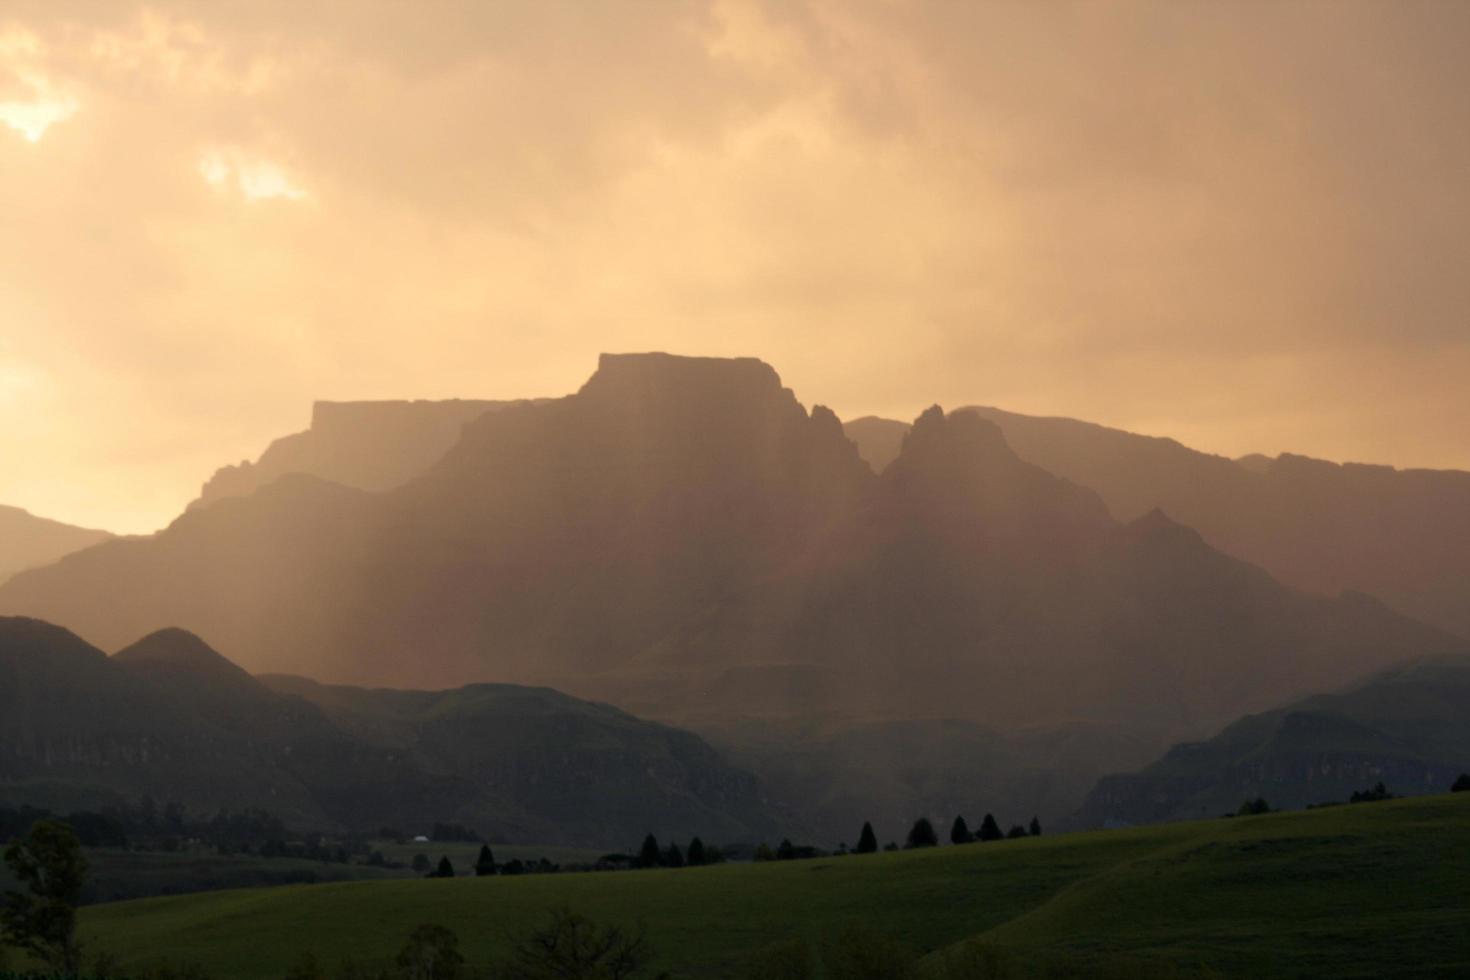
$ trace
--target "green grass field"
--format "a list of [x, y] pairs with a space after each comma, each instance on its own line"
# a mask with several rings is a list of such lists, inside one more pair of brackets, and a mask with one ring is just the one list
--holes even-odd
[[[666, 871], [612, 872], [478, 879], [359, 882], [222, 892], [100, 905], [83, 911], [83, 930], [92, 950], [109, 949], [127, 965], [167, 957], [198, 962], [219, 978], [278, 977], [307, 949], [330, 965], [345, 957], [390, 957], [417, 923], [434, 922], [454, 929], [472, 963], [486, 962], [504, 949], [508, 939], [560, 904], [607, 922], [645, 923], [661, 967], [678, 977], [743, 977], [752, 953], [793, 938], [819, 943], [850, 929], [887, 934], [929, 955], [971, 941], [1010, 950], [1020, 965], [1066, 955], [1076, 976], [1113, 962], [1111, 976], [1168, 972], [1239, 977], [1470, 977], [1470, 793], [1311, 811], [835, 859]], [[1120, 974], [1117, 957], [1132, 965]]]

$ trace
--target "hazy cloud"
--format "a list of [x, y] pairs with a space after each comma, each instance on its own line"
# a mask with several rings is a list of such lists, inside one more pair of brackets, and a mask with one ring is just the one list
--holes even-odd
[[911, 414], [935, 400], [1075, 415], [1176, 436], [1225, 453], [1290, 450], [1412, 464], [1469, 466], [1470, 282], [1470, 113], [1465, 112], [1470, 7], [1460, 3], [1076, 4], [732, 0], [704, 3], [119, 3], [13, 0], [0, 16], [0, 402], [7, 412], [0, 447], [0, 499], [73, 520], [139, 530], [168, 520], [216, 465], [258, 452], [270, 437], [302, 426], [312, 398], [542, 395], [575, 389], [605, 348], [763, 355], [804, 398], [852, 413]]

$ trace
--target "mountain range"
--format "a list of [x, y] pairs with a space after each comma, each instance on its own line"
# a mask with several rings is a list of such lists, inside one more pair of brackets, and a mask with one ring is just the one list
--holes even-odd
[[[1171, 439], [1145, 436], [1070, 419], [1026, 416], [987, 406], [971, 409], [996, 424], [1019, 457], [1098, 492], [1116, 518], [1129, 522], [1156, 508], [1200, 532], [1211, 545], [1235, 557], [1257, 564], [1288, 585], [1324, 594], [1356, 591], [1373, 595], [1407, 615], [1470, 638], [1470, 473], [1323, 461], [1290, 453], [1271, 458], [1257, 454], [1234, 460], [1193, 450]], [[849, 422], [845, 429], [870, 464], [880, 471], [894, 458], [907, 424], [870, 417]]]
[[447, 691], [388, 691], [326, 686], [294, 677], [254, 678], [190, 633], [173, 628], [153, 633], [110, 657], [60, 627], [24, 617], [0, 621], [0, 804], [42, 806], [58, 811], [135, 804], [144, 796], [180, 803], [194, 813], [264, 807], [298, 829], [375, 831], [381, 827], [425, 828], [443, 820], [470, 826], [493, 840], [628, 847], [649, 831], [725, 841], [762, 839], [776, 824], [751, 775], [735, 768], [695, 735], [541, 688], [481, 684]]
[[112, 536], [105, 531], [82, 528], [35, 516], [20, 508], [0, 505], [0, 583], [22, 570], [51, 564], [65, 555], [108, 539]]

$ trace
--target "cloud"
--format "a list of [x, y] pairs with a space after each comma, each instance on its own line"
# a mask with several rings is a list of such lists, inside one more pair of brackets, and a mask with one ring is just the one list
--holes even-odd
[[[312, 398], [541, 395], [575, 389], [604, 348], [766, 356], [802, 396], [853, 413], [911, 414], [936, 400], [1068, 414], [1179, 436], [1223, 452], [1284, 449], [1395, 462], [1470, 466], [1458, 420], [1470, 416], [1465, 312], [1470, 306], [1470, 120], [1463, 111], [1470, 6], [1449, 4], [972, 4], [870, 0], [446, 4], [250, 3], [12, 0], [0, 21], [0, 106], [69, 105], [69, 117], [1, 116], [18, 134], [0, 141], [0, 319], [12, 351], [74, 396], [63, 412], [33, 389], [12, 396], [18, 425], [0, 430], [0, 458], [24, 457], [67, 492], [64, 517], [136, 530], [166, 522], [217, 464], [257, 453], [271, 437], [304, 425]], [[0, 500], [48, 510], [41, 486], [1, 472]]]

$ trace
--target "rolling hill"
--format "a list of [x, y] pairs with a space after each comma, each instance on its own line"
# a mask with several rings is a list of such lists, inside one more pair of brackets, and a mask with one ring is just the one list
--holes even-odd
[[1291, 808], [1347, 800], [1352, 793], [1382, 782], [1399, 795], [1444, 792], [1470, 765], [1470, 657], [1435, 657], [1396, 667], [1338, 693], [1312, 696], [1275, 710], [1242, 718], [1207, 741], [1176, 746], [1159, 760], [1137, 772], [1102, 779], [1083, 805], [1080, 820], [1090, 826], [1192, 818], [1232, 811], [1244, 800], [1265, 797], [1273, 806]]
[[440, 820], [461, 823], [499, 840], [627, 846], [648, 831], [702, 833], [714, 840], [748, 840], [769, 832], [773, 824], [751, 776], [732, 767], [697, 736], [543, 689], [489, 684], [439, 692], [332, 689], [296, 678], [253, 679], [191, 634], [173, 629], [154, 633], [110, 657], [61, 628], [26, 618], [0, 620], [0, 803], [67, 810], [136, 803], [144, 796], [181, 803], [195, 813], [255, 807], [270, 811], [298, 829], [373, 831], [382, 826], [425, 827]]
[[919, 977], [956, 980], [985, 976], [1343, 978], [1456, 976], [1470, 969], [1470, 909], [1463, 900], [1464, 867], [1470, 860], [1470, 793], [1316, 811], [1049, 837], [890, 854], [683, 870], [320, 885], [144, 900], [91, 907], [82, 914], [83, 935], [94, 948], [112, 950], [126, 966], [160, 958], [198, 962], [222, 980], [279, 977], [308, 950], [329, 968], [348, 956], [367, 963], [392, 957], [414, 925], [432, 921], [455, 930], [471, 963], [484, 965], [503, 955], [509, 941], [556, 906], [567, 906], [601, 921], [645, 925], [660, 968], [690, 978], [744, 978], [761, 952], [800, 942], [814, 949], [850, 936], [889, 937], [921, 960]]

